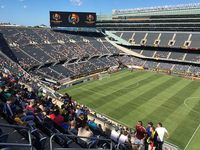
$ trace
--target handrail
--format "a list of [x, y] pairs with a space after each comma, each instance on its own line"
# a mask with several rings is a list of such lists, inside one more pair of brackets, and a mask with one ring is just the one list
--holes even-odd
[[24, 129], [28, 129], [30, 128], [22, 126], [16, 125], [11, 125], [0, 123], [0, 127], [6, 127], [17, 128]]
[[30, 128], [22, 126], [16, 125], [9, 125], [0, 123], [0, 127], [12, 128], [25, 129], [28, 131], [28, 138], [29, 144], [25, 144], [13, 143], [1, 143], [0, 141], [0, 145], [6, 146], [10, 146], [23, 147], [30, 147], [30, 150], [33, 150], [33, 148], [31, 136], [31, 132]]
[[93, 139], [104, 141], [107, 141], [111, 143], [110, 146], [110, 150], [112, 150], [112, 140], [110, 139], [106, 139], [95, 137], [88, 137], [80, 136], [65, 134], [56, 133], [54, 134], [50, 137], [50, 150], [53, 150], [53, 141], [52, 141], [55, 136], [60, 136], [71, 137], [78, 138], [76, 137], [80, 138]]

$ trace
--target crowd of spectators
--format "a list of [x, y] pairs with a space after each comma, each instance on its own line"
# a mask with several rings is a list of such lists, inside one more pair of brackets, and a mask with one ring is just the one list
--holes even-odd
[[[76, 136], [83, 136], [89, 138], [76, 138], [68, 139], [64, 137], [58, 136], [55, 138], [60, 145], [64, 147], [68, 147], [70, 143], [74, 143], [81, 147], [98, 147], [103, 145], [91, 137], [97, 137], [106, 135], [102, 129], [101, 125], [97, 124], [94, 119], [92, 120], [88, 119], [89, 110], [85, 105], [80, 105], [75, 101], [67, 94], [59, 99], [64, 103], [60, 104], [57, 104], [56, 100], [46, 95], [36, 86], [34, 89], [33, 82], [27, 83], [26, 85], [21, 82], [22, 77], [17, 74], [13, 74], [9, 71], [2, 70], [2, 66], [1, 65], [0, 78], [0, 110], [1, 114], [9, 123], [23, 126], [30, 127], [32, 136], [34, 142], [33, 143], [36, 149], [44, 149], [47, 138], [45, 135], [51, 136], [55, 133], [61, 133], [70, 134]], [[22, 133], [26, 137], [27, 139], [27, 133]], [[30, 83], [32, 87], [26, 86]], [[23, 131], [19, 131], [20, 133]]]
[[22, 68], [23, 67], [21, 67], [17, 64], [9, 60], [4, 56], [0, 54], [0, 70], [2, 70], [7, 73], [11, 72], [9, 71], [12, 70], [12, 73], [19, 76], [20, 77], [24, 75], [25, 75], [25, 73]]
[[[91, 137], [106, 137], [111, 139], [115, 144], [115, 148], [126, 149], [141, 149], [145, 147], [146, 142], [151, 146], [153, 141], [147, 141], [152, 139], [149, 133], [151, 132], [154, 133], [154, 128], [152, 127], [150, 132], [147, 128], [143, 130], [142, 122], [138, 122], [136, 126], [134, 131], [127, 127], [117, 124], [108, 120], [103, 116], [99, 116], [99, 114], [93, 113], [95, 117], [102, 118], [103, 122], [107, 123], [114, 128], [113, 129], [110, 134], [106, 134], [106, 133], [103, 129], [101, 124], [97, 123], [95, 119], [88, 119], [88, 115], [92, 111], [85, 106], [79, 104], [66, 93], [64, 96], [60, 97], [60, 101], [62, 101], [62, 104], [58, 104], [56, 99], [52, 98], [45, 94], [36, 86], [32, 80], [26, 79], [26, 77], [22, 75], [20, 67], [0, 56], [1, 63], [0, 82], [0, 107], [1, 115], [11, 123], [14, 124], [29, 127], [31, 130], [33, 141], [34, 146], [38, 149], [44, 149], [47, 138], [46, 135], [52, 136], [55, 133], [65, 133], [80, 136], [89, 137], [89, 139], [86, 138], [68, 139], [57, 136], [56, 139], [59, 144], [64, 147], [68, 147], [73, 142], [77, 144], [82, 147], [86, 147], [111, 146], [107, 143], [101, 143]], [[159, 135], [160, 134], [158, 128], [156, 128], [155, 132]], [[156, 141], [155, 145], [158, 147], [159, 141]], [[28, 135], [21, 131], [24, 136]], [[163, 142], [163, 135], [161, 135], [161, 139]], [[10, 71], [18, 72], [14, 74]], [[26, 85], [22, 83], [22, 82], [26, 82]], [[7, 70], [8, 67], [11, 71]], [[152, 126], [151, 123], [148, 124]], [[147, 136], [151, 138], [148, 139]]]
[[[52, 132], [51, 134], [60, 132], [69, 134], [73, 135], [82, 136], [80, 138], [76, 139], [76, 143], [80, 144], [83, 147], [93, 147], [97, 148], [98, 144], [99, 144], [97, 140], [91, 137], [106, 136], [100, 124], [96, 124], [95, 119], [91, 120], [87, 117], [90, 111], [86, 106], [80, 105], [75, 101], [66, 93], [61, 99], [64, 103], [60, 106], [58, 106], [55, 100], [50, 97], [43, 95], [41, 91], [37, 90], [31, 90], [23, 84], [19, 83], [20, 78], [12, 74], [6, 74], [0, 71], [0, 90], [1, 88], [0, 97], [0, 109], [1, 113], [5, 115], [4, 117], [10, 122], [18, 125], [30, 127], [32, 135], [35, 139], [35, 144], [34, 146], [38, 149], [45, 149], [45, 144], [46, 138], [43, 133], [45, 129]], [[115, 141], [117, 147], [121, 149], [141, 149], [143, 148], [152, 150], [154, 149], [161, 150], [164, 139], [165, 132], [168, 136], [168, 133], [166, 129], [162, 127], [162, 123], [158, 123], [157, 128], [155, 129], [152, 122], [149, 122], [147, 128], [145, 129], [141, 121], [139, 121], [135, 127], [135, 132], [131, 132], [129, 128], [121, 126], [111, 131], [110, 138], [114, 143]], [[65, 148], [70, 143], [62, 143]], [[74, 139], [71, 139], [73, 143]], [[82, 138], [83, 137], [89, 137], [87, 138]]]

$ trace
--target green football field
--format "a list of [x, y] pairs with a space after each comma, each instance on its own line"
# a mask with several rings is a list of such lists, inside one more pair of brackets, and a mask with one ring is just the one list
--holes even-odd
[[129, 72], [131, 71], [122, 71], [113, 74], [109, 77], [99, 80], [91, 81], [62, 90], [61, 93], [68, 93], [76, 100], [80, 103], [85, 105], [119, 122], [127, 125], [133, 128], [138, 120], [142, 120], [146, 126], [147, 121], [151, 121], [155, 124], [161, 121], [170, 133], [170, 138], [166, 140], [178, 146], [182, 149], [195, 150], [200, 150], [200, 110], [200, 81], [194, 81], [173, 76], [159, 74], [151, 72], [139, 71]]

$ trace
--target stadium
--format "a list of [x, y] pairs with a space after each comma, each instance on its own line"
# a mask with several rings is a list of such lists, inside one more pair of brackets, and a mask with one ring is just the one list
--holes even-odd
[[[155, 141], [156, 144], [160, 142], [163, 144], [161, 149], [168, 150], [198, 150], [200, 146], [199, 142], [200, 136], [200, 60], [200, 2], [191, 4], [125, 9], [114, 9], [111, 16], [98, 15], [94, 12], [66, 12], [58, 10], [49, 12], [50, 27], [44, 26], [31, 27], [4, 23], [0, 23], [0, 127], [0, 149], [5, 150], [19, 149], [54, 150], [98, 149], [127, 150], [147, 149], [153, 142], [148, 143], [146, 130], [143, 138], [138, 144], [136, 124], [142, 120], [145, 130], [147, 124], [153, 123], [155, 127], [160, 121], [170, 134], [162, 141]], [[149, 139], [153, 138], [151, 133]], [[158, 148], [155, 144], [154, 149]]]

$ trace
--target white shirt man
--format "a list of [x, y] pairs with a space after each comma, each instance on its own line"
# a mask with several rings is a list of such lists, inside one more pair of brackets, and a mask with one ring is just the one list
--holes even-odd
[[167, 128], [162, 127], [162, 123], [159, 122], [157, 125], [156, 131], [158, 134], [158, 139], [157, 143], [158, 143], [157, 149], [160, 150], [162, 150], [163, 140], [164, 142], [164, 137], [166, 134], [168, 139], [169, 138], [169, 134], [167, 130], [165, 129]]
[[117, 142], [118, 139], [120, 135], [117, 131], [113, 130], [112, 129], [110, 137], [113, 141]]
[[126, 144], [124, 143], [128, 142], [128, 135], [123, 135], [122, 133], [121, 136], [119, 138], [118, 143], [121, 144]]

